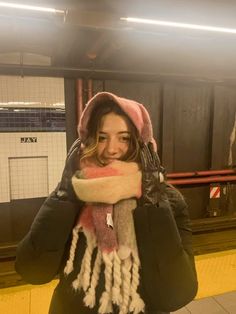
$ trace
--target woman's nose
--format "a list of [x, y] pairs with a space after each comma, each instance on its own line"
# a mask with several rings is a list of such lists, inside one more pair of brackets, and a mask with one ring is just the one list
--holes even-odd
[[110, 154], [114, 154], [118, 151], [118, 147], [117, 142], [115, 139], [112, 139], [107, 142], [107, 146], [106, 148], [108, 153]]

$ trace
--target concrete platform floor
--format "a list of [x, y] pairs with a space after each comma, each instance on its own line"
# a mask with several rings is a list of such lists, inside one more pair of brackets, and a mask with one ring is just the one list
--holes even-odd
[[180, 314], [190, 314], [188, 313], [195, 314], [226, 314], [224, 313], [236, 314], [236, 291], [232, 291], [224, 294], [219, 295], [201, 299], [195, 300], [190, 303], [185, 307], [177, 311], [171, 313]]

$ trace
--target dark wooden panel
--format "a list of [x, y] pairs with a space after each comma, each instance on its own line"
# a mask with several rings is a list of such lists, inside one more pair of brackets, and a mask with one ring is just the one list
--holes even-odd
[[73, 79], [66, 78], [64, 82], [65, 98], [66, 119], [66, 137], [67, 151], [68, 151], [70, 147], [75, 140], [78, 136], [77, 131], [77, 116], [76, 95], [76, 81], [77, 80]]
[[233, 249], [235, 249], [236, 245], [236, 229], [234, 228], [235, 229], [223, 230], [214, 232], [214, 231], [206, 233], [206, 232], [202, 233], [198, 233], [193, 235], [193, 242], [194, 254], [197, 255], [214, 252], [223, 251]]
[[228, 183], [227, 186], [228, 195], [227, 202], [227, 215], [234, 215], [236, 218], [236, 184]]
[[198, 233], [206, 233], [213, 230], [218, 232], [219, 231], [232, 229], [236, 229], [236, 215], [235, 217], [231, 216], [223, 216], [219, 217], [215, 217], [198, 219], [194, 219], [191, 221], [191, 225], [193, 233], [197, 234]]
[[0, 261], [0, 289], [3, 288], [11, 287], [12, 286], [16, 286], [28, 283], [24, 282], [20, 275], [16, 273], [14, 266], [14, 261], [12, 260], [10, 261]]
[[211, 106], [212, 94], [210, 85], [197, 84], [172, 83], [174, 84], [165, 84], [163, 92], [163, 162], [169, 172], [179, 172], [201, 170], [205, 170], [209, 168], [211, 149]]
[[16, 242], [20, 240], [29, 230], [34, 218], [35, 217], [45, 198], [33, 198], [31, 199], [15, 200], [10, 202], [11, 204], [12, 229], [12, 231], [13, 241]]
[[0, 243], [14, 243], [20, 241], [25, 235], [29, 230], [33, 220], [43, 202], [46, 198], [35, 198], [31, 199], [13, 200], [8, 203], [0, 203], [0, 219], [1, 217], [0, 224]]
[[214, 90], [214, 113], [213, 128], [212, 151], [212, 169], [222, 169], [226, 168], [231, 165], [229, 163], [230, 141], [230, 136], [234, 137], [234, 143], [232, 146], [232, 163], [235, 167], [236, 163], [236, 121], [235, 123], [236, 115], [236, 92], [235, 87], [216, 86]]
[[0, 242], [8, 242], [12, 241], [12, 231], [11, 216], [10, 203], [6, 202], [7, 203], [0, 203]]
[[191, 220], [192, 219], [194, 219], [203, 218], [207, 216], [207, 208], [209, 201], [209, 187], [205, 185], [201, 186], [192, 185], [187, 187], [182, 188], [178, 188], [183, 195], [187, 204], [188, 204], [188, 208]]
[[104, 81], [102, 80], [93, 80], [93, 85], [92, 89], [93, 91], [93, 95], [97, 94], [96, 93], [104, 91]]
[[229, 183], [220, 183], [220, 197], [218, 198], [210, 199], [210, 188], [209, 184], [181, 186], [178, 186], [179, 189], [184, 196], [187, 203], [189, 207], [189, 211], [191, 219], [197, 219], [201, 218], [212, 217], [212, 212], [214, 208], [215, 213], [215, 217], [212, 219], [219, 217], [236, 217], [236, 184], [228, 182]]

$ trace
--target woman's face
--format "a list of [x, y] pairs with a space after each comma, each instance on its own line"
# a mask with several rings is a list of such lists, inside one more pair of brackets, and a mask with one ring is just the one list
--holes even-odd
[[102, 117], [98, 132], [98, 137], [97, 156], [99, 160], [103, 163], [108, 164], [115, 160], [120, 159], [127, 153], [129, 147], [130, 137], [130, 132], [127, 123], [123, 117], [114, 113], [109, 113]]

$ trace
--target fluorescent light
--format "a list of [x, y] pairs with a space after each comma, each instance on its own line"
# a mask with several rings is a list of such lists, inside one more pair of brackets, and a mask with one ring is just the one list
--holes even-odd
[[182, 23], [168, 21], [158, 20], [146, 19], [129, 17], [125, 18], [126, 17], [122, 17], [121, 20], [124, 20], [128, 22], [139, 23], [153, 25], [157, 25], [171, 27], [180, 28], [184, 28], [198, 30], [215, 32], [230, 33], [236, 34], [236, 29], [232, 28], [217, 27], [213, 26], [203, 25], [194, 24]]
[[12, 3], [4, 2], [0, 2], [0, 7], [10, 8], [17, 9], [30, 10], [43, 12], [52, 13], [61, 13], [63, 14], [66, 13], [62, 10], [57, 10], [53, 8], [41, 7], [28, 5]]
[[38, 102], [22, 102], [16, 101], [18, 102], [13, 102], [9, 101], [11, 102], [0, 102], [0, 106], [19, 106], [23, 105], [21, 106], [27, 105], [31, 106], [35, 105], [39, 105], [42, 103]]

